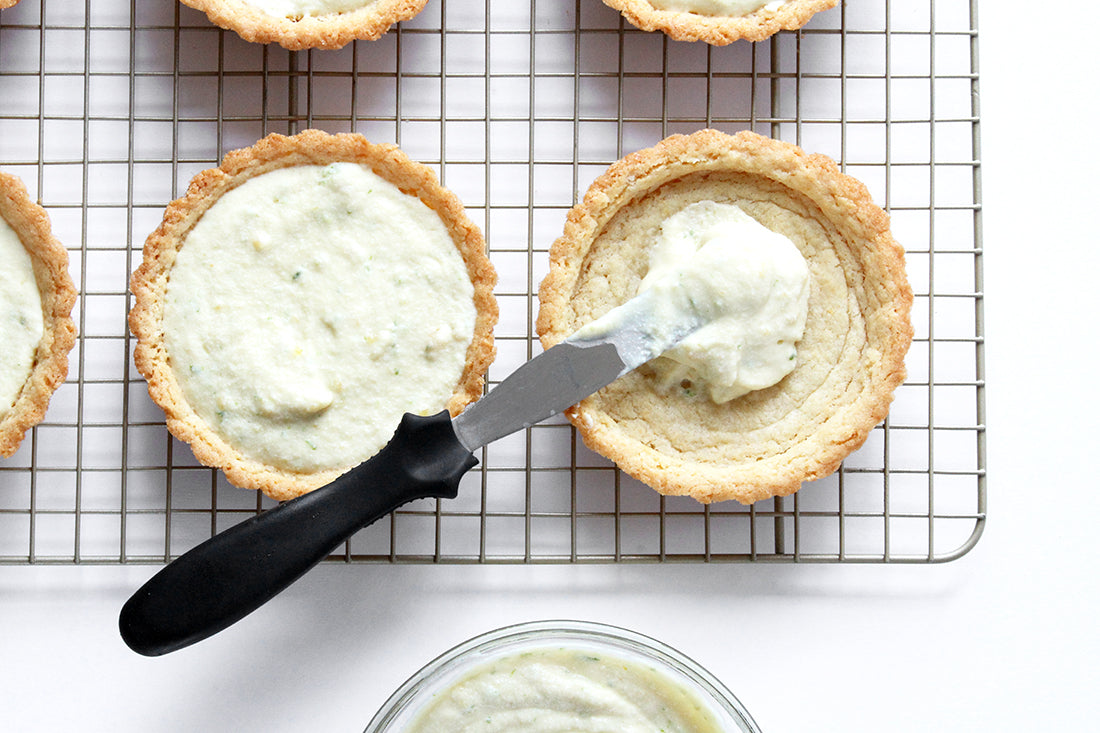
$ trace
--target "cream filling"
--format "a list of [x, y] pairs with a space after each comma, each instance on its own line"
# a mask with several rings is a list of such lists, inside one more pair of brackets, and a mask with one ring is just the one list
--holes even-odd
[[656, 9], [681, 11], [710, 16], [720, 16], [735, 17], [747, 15], [763, 8], [768, 11], [775, 11], [785, 4], [789, 0], [650, 0], [651, 5]]
[[32, 371], [37, 347], [44, 334], [44, 321], [41, 296], [39, 292], [31, 258], [16, 233], [6, 221], [0, 218], [0, 419], [10, 411]]
[[170, 273], [164, 304], [165, 341], [170, 365], [190, 406], [216, 432], [245, 455], [278, 468], [306, 472], [354, 465], [377, 452], [390, 438], [404, 412], [431, 414], [444, 408], [462, 374], [476, 319], [472, 282], [443, 220], [417, 198], [406, 194], [362, 165], [338, 163], [326, 166], [298, 166], [265, 173], [224, 194], [189, 232]]
[[573, 733], [614, 731], [618, 733], [719, 733], [722, 729], [698, 695], [649, 666], [607, 656], [601, 652], [548, 647], [502, 658], [473, 670], [448, 689], [435, 696], [430, 706], [406, 729], [405, 733], [500, 733], [522, 731], [537, 733]]
[[373, 4], [377, 0], [244, 0], [247, 4], [258, 8], [272, 15], [294, 19], [340, 13], [355, 10]]
[[686, 321], [691, 314], [678, 312], [688, 308], [708, 323], [650, 363], [665, 389], [679, 389], [690, 396], [703, 387], [716, 404], [774, 385], [793, 370], [797, 363], [796, 343], [804, 335], [809, 294], [809, 269], [804, 257], [789, 239], [767, 229], [734, 205], [705, 201], [692, 204], [664, 221], [659, 238], [650, 252], [650, 268], [639, 289], [661, 291], [665, 307], [659, 318], [673, 324]]

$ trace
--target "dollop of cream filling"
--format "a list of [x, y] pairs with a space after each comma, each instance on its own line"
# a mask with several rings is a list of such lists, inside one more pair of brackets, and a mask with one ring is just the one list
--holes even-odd
[[689, 12], [701, 15], [735, 17], [744, 16], [762, 9], [774, 11], [786, 4], [787, 0], [650, 0], [651, 5], [657, 9]]
[[359, 164], [339, 163], [323, 166], [300, 166], [265, 172], [221, 196], [195, 225], [177, 254], [166, 291], [163, 320], [169, 363], [189, 404], [210, 427], [246, 456], [279, 468], [305, 472], [354, 465], [372, 455], [388, 441], [405, 411], [428, 415], [444, 408], [462, 374], [476, 319], [471, 278], [445, 224], [431, 208]]
[[430, 706], [406, 729], [406, 733], [453, 733], [460, 730], [484, 733], [531, 731], [542, 733], [616, 732], [621, 733], [718, 733], [723, 730], [697, 694], [647, 665], [608, 656], [601, 652], [565, 648], [537, 649], [492, 661], [471, 671], [448, 689], [435, 696]]
[[256, 7], [271, 15], [292, 19], [299, 19], [303, 17], [312, 17], [352, 11], [372, 4], [377, 0], [245, 0], [246, 4]]
[[[657, 241], [651, 250], [649, 270], [640, 285], [640, 291], [657, 290], [663, 293], [661, 300], [671, 309], [691, 308], [706, 321], [705, 325], [650, 363], [665, 389], [678, 389], [691, 397], [703, 387], [715, 403], [724, 403], [755, 390], [775, 385], [797, 366], [796, 344], [804, 333], [809, 295], [809, 267], [797, 247], [787, 238], [764, 227], [735, 205], [704, 201], [690, 205], [664, 221]], [[667, 310], [661, 317], [673, 323], [685, 320], [683, 315]]]
[[34, 274], [32, 261], [17, 234], [6, 221], [0, 218], [0, 418], [4, 417], [12, 408], [33, 368], [36, 350], [44, 334], [44, 322], [41, 297]]

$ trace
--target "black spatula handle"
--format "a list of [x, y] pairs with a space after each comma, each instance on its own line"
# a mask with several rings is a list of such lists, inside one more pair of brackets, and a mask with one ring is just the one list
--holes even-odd
[[331, 553], [353, 533], [410, 501], [428, 497], [455, 498], [461, 478], [478, 460], [457, 440], [447, 411], [428, 417], [406, 414], [393, 438], [377, 455], [325, 487], [282, 504], [212, 537], [163, 568], [124, 604], [119, 621], [122, 637], [131, 650], [152, 657], [177, 650], [217, 633], [262, 605]]

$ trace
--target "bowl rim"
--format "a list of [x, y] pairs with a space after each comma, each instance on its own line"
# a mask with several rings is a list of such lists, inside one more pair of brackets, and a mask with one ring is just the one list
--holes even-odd
[[694, 683], [706, 700], [734, 719], [744, 733], [762, 733], [758, 725], [737, 697], [719, 680], [701, 665], [686, 655], [661, 641], [635, 631], [603, 623], [565, 619], [549, 619], [508, 625], [479, 634], [448, 649], [423, 666], [390, 695], [368, 723], [364, 733], [383, 733], [426, 689], [424, 683], [444, 673], [460, 669], [476, 653], [486, 653], [486, 661], [493, 651], [524, 642], [554, 639], [607, 644], [661, 663], [668, 674], [681, 676]]

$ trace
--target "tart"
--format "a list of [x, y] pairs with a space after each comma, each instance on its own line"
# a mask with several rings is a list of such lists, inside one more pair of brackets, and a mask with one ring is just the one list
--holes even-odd
[[0, 352], [0, 456], [9, 457], [17, 451], [26, 431], [43, 420], [52, 394], [65, 380], [68, 370], [68, 355], [74, 344], [76, 331], [70, 316], [76, 300], [76, 290], [68, 271], [67, 251], [52, 235], [47, 212], [30, 199], [21, 181], [16, 176], [0, 173], [0, 342], [4, 345]]
[[645, 31], [659, 30], [678, 41], [702, 41], [714, 45], [726, 45], [741, 39], [760, 41], [782, 30], [794, 30], [802, 27], [818, 12], [834, 7], [839, 0], [602, 0], [605, 4], [620, 11], [630, 23]]
[[18, 0], [0, 0], [0, 9], [4, 9], [12, 7], [20, 1]]
[[325, 484], [372, 455], [388, 441], [404, 412], [431, 414], [446, 408], [454, 415], [482, 394], [485, 373], [494, 355], [492, 336], [498, 309], [492, 291], [497, 277], [486, 255], [484, 239], [454, 194], [442, 187], [430, 169], [409, 159], [396, 146], [371, 144], [361, 136], [308, 130], [292, 137], [270, 135], [249, 148], [228, 153], [219, 167], [196, 175], [185, 196], [169, 204], [160, 227], [146, 240], [143, 261], [130, 282], [136, 300], [128, 320], [137, 340], [134, 363], [148, 382], [150, 396], [165, 412], [170, 433], [190, 444], [200, 462], [222, 469], [231, 482], [283, 501]]
[[788, 238], [801, 252], [809, 268], [809, 293], [804, 332], [796, 347], [796, 368], [776, 384], [719, 405], [700, 389], [667, 390], [650, 365], [644, 365], [566, 412], [590, 448], [613, 460], [622, 470], [667, 495], [689, 495], [704, 503], [732, 499], [745, 503], [795, 492], [803, 483], [835, 472], [844, 457], [863, 444], [872, 428], [886, 417], [894, 390], [905, 380], [904, 358], [913, 335], [909, 317], [913, 296], [905, 275], [903, 250], [890, 234], [888, 216], [873, 203], [867, 189], [824, 156], [807, 154], [795, 146], [745, 131], [733, 136], [706, 129], [688, 136], [674, 136], [616, 162], [594, 182], [582, 201], [569, 213], [563, 235], [551, 247], [549, 272], [541, 285], [537, 329], [545, 347], [553, 346], [586, 323], [635, 295], [649, 267], [649, 252], [667, 218], [703, 200], [736, 205], [763, 226]]
[[180, 0], [186, 5], [206, 13], [211, 22], [220, 27], [235, 32], [246, 41], [261, 43], [276, 43], [289, 50], [318, 49], [338, 49], [354, 40], [376, 40], [386, 33], [393, 24], [413, 17], [421, 11], [428, 0]]

